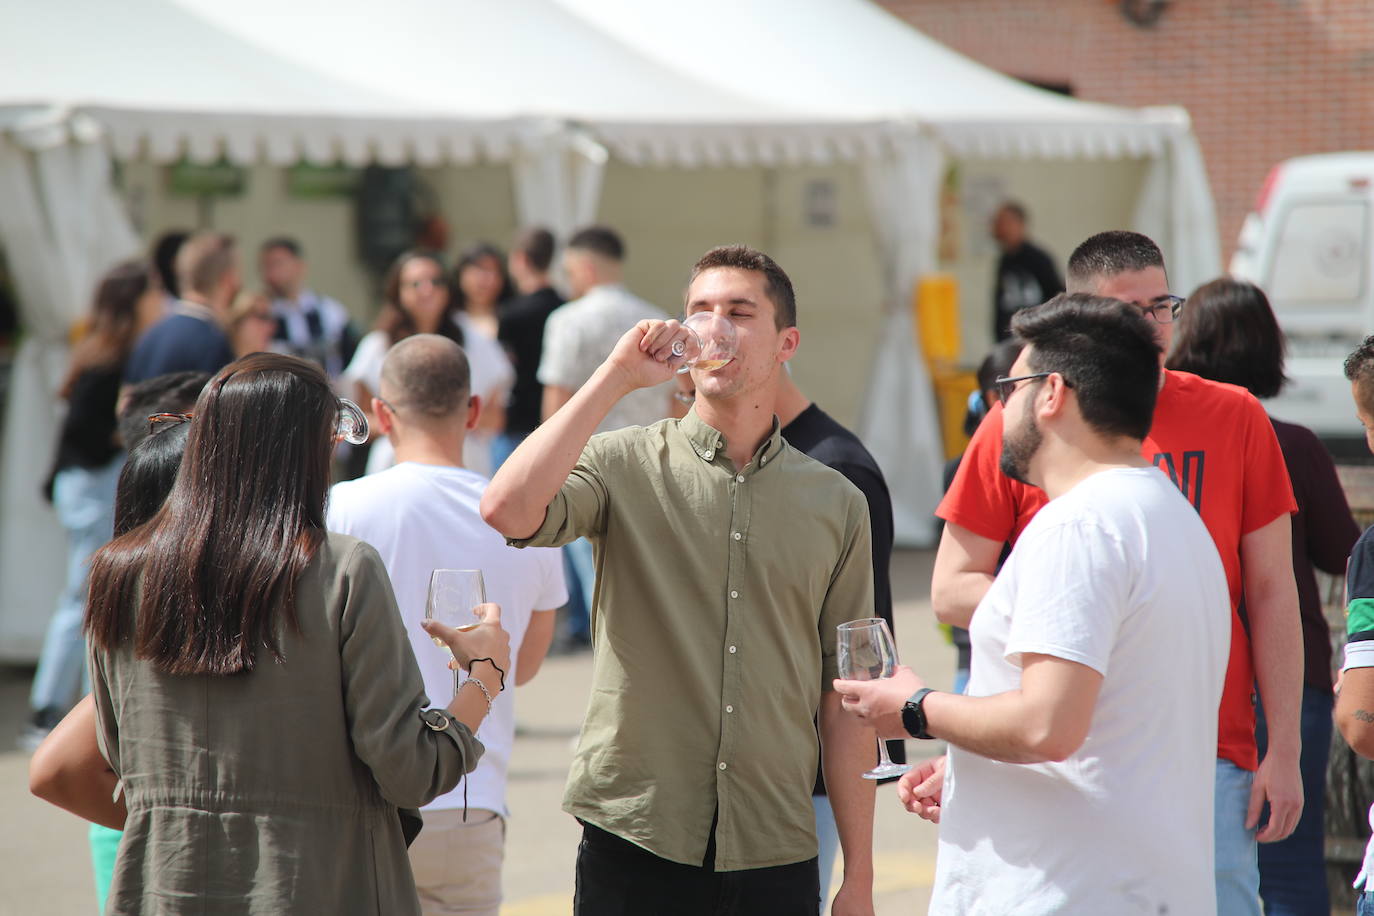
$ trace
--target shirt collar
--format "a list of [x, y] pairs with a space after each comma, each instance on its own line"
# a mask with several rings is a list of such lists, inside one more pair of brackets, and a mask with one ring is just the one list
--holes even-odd
[[[699, 457], [710, 463], [725, 452], [727, 445], [725, 435], [701, 419], [694, 406], [679, 423], [679, 427], [688, 438]], [[779, 454], [784, 443], [778, 418], [774, 415], [769, 436], [755, 453], [747, 469], [751, 473], [762, 469]]]

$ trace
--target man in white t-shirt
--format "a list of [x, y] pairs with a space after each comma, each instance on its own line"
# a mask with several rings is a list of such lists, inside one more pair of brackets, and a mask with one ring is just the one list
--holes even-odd
[[941, 824], [932, 914], [1215, 914], [1213, 800], [1218, 705], [1229, 651], [1230, 609], [1226, 579], [1213, 541], [1196, 512], [1168, 477], [1140, 457], [1158, 391], [1158, 343], [1149, 321], [1130, 305], [1084, 294], [1068, 294], [1016, 314], [1011, 327], [1027, 345], [999, 389], [1004, 409], [1002, 472], [1046, 491], [1051, 502], [1031, 520], [972, 619], [972, 679], [965, 695], [932, 691], [907, 667], [886, 681], [836, 681], [847, 709], [876, 726], [881, 735], [945, 739], [950, 753], [903, 776], [898, 793], [909, 809]]
[[386, 566], [430, 698], [437, 703], [450, 697], [455, 687], [447, 657], [415, 623], [424, 616], [430, 573], [437, 568], [482, 570], [488, 600], [502, 606], [502, 623], [511, 635], [512, 668], [504, 674], [508, 689], [498, 694], [478, 736], [487, 750], [465, 784], [423, 808], [425, 826], [409, 852], [424, 913], [497, 914], [501, 900], [501, 874], [506, 816], [505, 786], [515, 727], [513, 687], [528, 681], [538, 670], [552, 639], [556, 609], [568, 599], [557, 550], [516, 550], [480, 519], [479, 502], [489, 480], [462, 467], [464, 438], [476, 423], [481, 400], [471, 396], [468, 360], [459, 345], [439, 335], [415, 335], [396, 344], [386, 355], [371, 410], [395, 448], [397, 464], [376, 474], [333, 487], [327, 513], [327, 528], [365, 540], [378, 550]]

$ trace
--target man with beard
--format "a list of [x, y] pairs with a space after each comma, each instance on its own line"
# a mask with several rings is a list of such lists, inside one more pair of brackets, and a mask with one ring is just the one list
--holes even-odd
[[[1004, 410], [1001, 469], [1009, 477], [1044, 490], [1050, 501], [1028, 524], [972, 620], [973, 667], [967, 695], [932, 691], [907, 667], [889, 679], [835, 682], [844, 707], [888, 737], [940, 738], [951, 745], [943, 788], [903, 792], [908, 808], [942, 824], [931, 913], [1214, 913], [1212, 809], [1216, 715], [1228, 659], [1230, 620], [1225, 573], [1207, 530], [1184, 495], [1141, 454], [1159, 391], [1159, 344], [1147, 318], [1121, 301], [1068, 293], [1013, 317], [1013, 329], [1026, 346], [1008, 376], [996, 380]], [[929, 780], [940, 767], [928, 762], [916, 774]]]
[[[1186, 496], [1210, 532], [1227, 575], [1232, 610], [1230, 659], [1218, 715], [1215, 804], [1215, 855], [1218, 910], [1224, 916], [1260, 916], [1257, 844], [1287, 838], [1300, 818], [1303, 798], [1299, 767], [1302, 642], [1296, 584], [1293, 576], [1290, 514], [1297, 509], [1282, 452], [1263, 406], [1246, 390], [1170, 369], [1160, 373], [1159, 391], [1149, 436], [1143, 442], [1143, 456], [1166, 473]], [[940, 621], [965, 627], [991, 584], [1005, 542], [1014, 542], [1045, 501], [1045, 494], [998, 473], [1003, 411], [995, 406], [975, 433], [951, 487], [935, 513], [946, 521], [931, 582], [932, 605]], [[1185, 300], [1171, 294], [1162, 252], [1148, 237], [1130, 231], [1107, 231], [1088, 238], [1070, 255], [1067, 272], [1069, 292], [1111, 297], [1133, 304], [1152, 322], [1164, 359]], [[1258, 759], [1255, 737], [1255, 686], [1267, 717], [1269, 742], [1263, 760]]]

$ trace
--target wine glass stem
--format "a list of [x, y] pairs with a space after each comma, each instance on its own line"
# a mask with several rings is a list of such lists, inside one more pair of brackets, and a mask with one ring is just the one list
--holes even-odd
[[879, 754], [879, 767], [885, 767], [893, 765], [886, 746], [886, 741], [880, 738], [877, 742]]

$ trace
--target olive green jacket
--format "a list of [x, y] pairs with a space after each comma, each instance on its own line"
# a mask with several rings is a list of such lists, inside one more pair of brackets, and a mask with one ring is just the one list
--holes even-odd
[[252, 672], [229, 676], [172, 676], [134, 657], [131, 644], [90, 653], [101, 750], [121, 779], [129, 810], [106, 913], [118, 914], [420, 914], [397, 807], [419, 807], [455, 785], [478, 761], [483, 748], [465, 727], [453, 721], [436, 731], [420, 716], [428, 701], [382, 561], [368, 544], [330, 533], [296, 585], [299, 631], [279, 628], [282, 663], [261, 651]]

